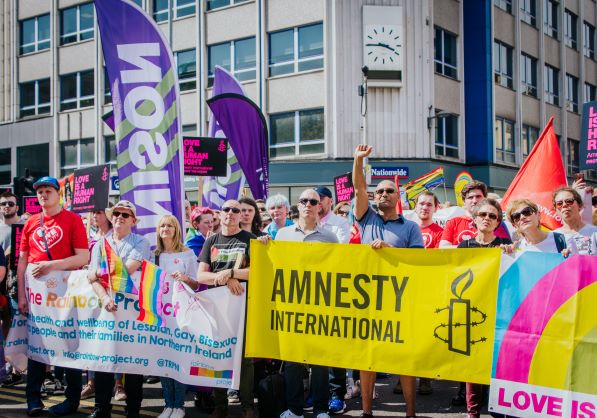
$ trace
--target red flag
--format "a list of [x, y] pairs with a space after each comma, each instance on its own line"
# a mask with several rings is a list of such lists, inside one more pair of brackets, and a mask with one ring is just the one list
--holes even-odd
[[536, 203], [539, 207], [542, 225], [551, 230], [558, 229], [561, 225], [560, 219], [553, 208], [552, 199], [552, 193], [556, 189], [567, 185], [567, 179], [557, 139], [553, 127], [553, 116], [547, 124], [537, 142], [534, 146], [526, 160], [521, 167], [504, 196], [501, 203], [502, 207], [506, 209], [510, 201], [522, 198], [526, 198]]

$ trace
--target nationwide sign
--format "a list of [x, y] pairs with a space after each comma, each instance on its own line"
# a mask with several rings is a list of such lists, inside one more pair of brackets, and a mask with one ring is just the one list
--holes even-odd
[[398, 176], [399, 179], [405, 179], [409, 178], [409, 167], [377, 167], [373, 166], [371, 169], [371, 179], [394, 179], [395, 176]]

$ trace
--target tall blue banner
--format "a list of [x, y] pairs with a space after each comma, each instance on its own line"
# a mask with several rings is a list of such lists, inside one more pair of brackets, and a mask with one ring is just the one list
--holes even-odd
[[172, 53], [158, 26], [142, 9], [130, 0], [94, 0], [100, 32], [104, 57], [112, 95], [114, 116], [114, 128], [117, 146], [117, 161], [121, 198], [133, 202], [137, 207], [137, 233], [144, 235], [155, 245], [155, 229], [159, 219], [166, 214], [173, 214], [184, 226], [182, 158], [180, 139], [181, 126], [177, 72]]

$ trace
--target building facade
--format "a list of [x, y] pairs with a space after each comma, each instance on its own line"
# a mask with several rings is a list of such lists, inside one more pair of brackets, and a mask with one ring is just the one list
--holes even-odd
[[[153, 17], [171, 43], [178, 69], [183, 131], [189, 135], [205, 135], [210, 115], [204, 101], [211, 96], [212, 72], [217, 64], [231, 71], [242, 83], [247, 95], [260, 106], [268, 122], [271, 191], [286, 193], [293, 201], [304, 186], [332, 183], [333, 177], [350, 171], [353, 148], [364, 139], [375, 147], [370, 163], [374, 168], [401, 167], [409, 172], [407, 181], [443, 165], [449, 186], [459, 171], [466, 170], [499, 192], [505, 190], [550, 117], [554, 116], [564, 161], [570, 176], [578, 170], [578, 142], [580, 135], [580, 113], [583, 102], [594, 100], [597, 83], [596, 40], [597, 4], [592, 0], [133, 0]], [[111, 109], [111, 99], [104, 66], [93, 2], [77, 0], [6, 0], [0, 10], [0, 185], [8, 185], [28, 167], [34, 177], [49, 174], [61, 177], [80, 167], [115, 161], [115, 139], [100, 117]], [[399, 8], [401, 18], [392, 27], [400, 27], [401, 68], [399, 81], [369, 78], [366, 103], [357, 93], [363, 80], [361, 68], [367, 59], [364, 5]], [[186, 185], [192, 200], [196, 200], [197, 178], [187, 178]], [[586, 178], [597, 181], [597, 172], [589, 171]]]

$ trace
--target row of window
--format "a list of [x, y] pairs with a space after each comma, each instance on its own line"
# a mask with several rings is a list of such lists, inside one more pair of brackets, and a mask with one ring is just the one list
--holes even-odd
[[[557, 0], [544, 0], [544, 10], [544, 33], [552, 37], [557, 39], [560, 25], [558, 19], [559, 14], [558, 9], [560, 6]], [[576, 50], [578, 49], [578, 16], [565, 8], [563, 25], [564, 29], [564, 42], [566, 46]], [[582, 28], [583, 32], [583, 52], [585, 56], [595, 60], [595, 27], [585, 21]], [[519, 0], [520, 10], [520, 19], [530, 25], [536, 28], [537, 8], [537, 0]], [[512, 0], [494, 0], [495, 6], [509, 13], [512, 13]]]
[[[94, 38], [94, 4], [90, 2], [59, 10], [60, 46]], [[19, 49], [21, 54], [25, 54], [43, 50], [50, 48], [51, 38], [51, 30], [50, 13], [19, 21], [20, 35]], [[167, 4], [172, 3], [173, 19], [195, 14], [195, 0], [153, 0], [153, 17], [158, 22], [168, 20], [169, 9]], [[247, 0], [207, 0], [207, 10], [211, 10], [229, 5], [249, 1]], [[142, 7], [142, 0], [134, 0], [138, 5]]]

